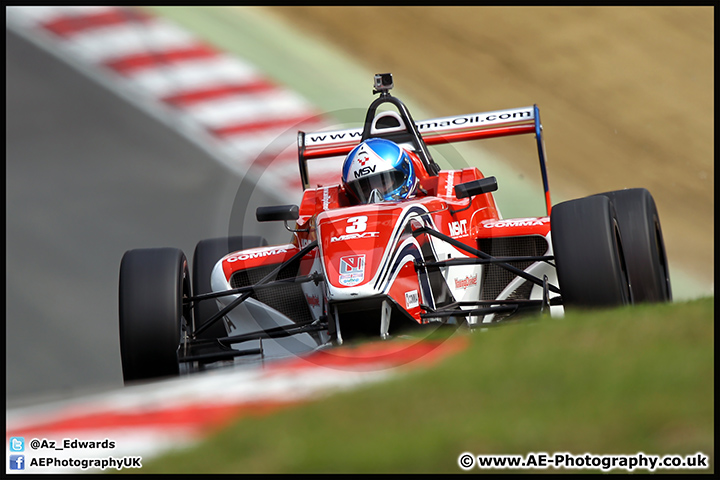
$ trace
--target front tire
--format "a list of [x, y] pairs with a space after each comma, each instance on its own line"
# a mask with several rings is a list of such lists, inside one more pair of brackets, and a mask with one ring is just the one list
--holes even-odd
[[183, 306], [183, 297], [191, 297], [191, 285], [187, 260], [182, 250], [171, 248], [137, 249], [126, 252], [121, 261], [119, 285], [119, 321], [121, 356], [124, 381], [128, 382], [179, 375], [178, 353], [182, 332], [192, 322], [190, 309]]
[[656, 206], [653, 197], [647, 189], [641, 188], [636, 188], [598, 194], [608, 197], [615, 207], [620, 228], [634, 302], [662, 302], [671, 301], [672, 297], [667, 259], [662, 232]]
[[594, 196], [567, 201], [554, 206], [551, 213], [551, 232], [557, 272], [563, 303], [566, 308], [583, 307], [605, 307], [625, 305], [632, 302], [619, 226], [615, 210], [610, 200], [604, 196]]

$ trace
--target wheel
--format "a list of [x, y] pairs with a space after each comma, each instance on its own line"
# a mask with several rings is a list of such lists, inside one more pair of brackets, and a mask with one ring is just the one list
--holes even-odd
[[636, 188], [598, 194], [608, 197], [614, 205], [620, 229], [634, 303], [645, 302], [666, 302], [672, 299], [671, 287], [667, 260], [662, 232], [655, 202], [649, 191], [643, 188]]
[[551, 233], [556, 266], [563, 304], [566, 308], [581, 307], [604, 307], [624, 305], [632, 303], [619, 226], [614, 207], [609, 198], [602, 196], [593, 196], [563, 202], [553, 207], [551, 213]]
[[191, 309], [183, 306], [183, 297], [191, 297], [191, 285], [187, 260], [182, 250], [171, 248], [137, 249], [126, 252], [121, 261], [119, 284], [119, 326], [122, 367], [125, 382], [178, 375], [179, 371], [178, 352], [182, 332], [191, 322]]
[[[217, 261], [230, 252], [269, 245], [267, 240], [259, 236], [231, 236], [202, 240], [196, 246], [193, 258], [192, 279], [193, 291], [198, 295], [211, 292], [211, 273]], [[195, 328], [199, 327], [204, 322], [219, 311], [215, 300], [207, 300], [195, 303], [194, 310]], [[218, 321], [197, 336], [200, 338], [216, 338], [226, 336], [227, 332], [222, 321]]]

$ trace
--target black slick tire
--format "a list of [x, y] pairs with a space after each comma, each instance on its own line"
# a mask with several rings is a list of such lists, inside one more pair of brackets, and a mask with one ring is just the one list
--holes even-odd
[[551, 233], [559, 284], [565, 309], [620, 306], [633, 303], [627, 276], [620, 230], [612, 202], [606, 196], [593, 196], [567, 201], [554, 206], [551, 213]]
[[183, 251], [174, 248], [133, 249], [125, 253], [121, 262], [119, 281], [119, 328], [122, 366], [124, 382], [129, 382], [178, 375], [179, 371], [178, 352], [183, 329], [191, 322], [191, 310], [183, 306], [183, 297], [191, 297], [191, 287], [188, 264]]
[[598, 194], [608, 197], [614, 205], [620, 229], [634, 303], [647, 302], [666, 302], [672, 300], [672, 296], [668, 265], [662, 231], [655, 202], [649, 191], [644, 188], [635, 188]]

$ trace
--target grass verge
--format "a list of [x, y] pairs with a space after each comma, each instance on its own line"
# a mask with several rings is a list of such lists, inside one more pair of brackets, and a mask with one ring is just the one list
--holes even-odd
[[[468, 348], [432, 367], [404, 372], [388, 381], [337, 394], [307, 404], [286, 408], [271, 415], [243, 418], [197, 446], [148, 461], [138, 473], [346, 473], [462, 472], [457, 461], [460, 453], [525, 455], [531, 452], [594, 454], [690, 455], [701, 452], [710, 457], [710, 468], [698, 472], [706, 473], [714, 471], [714, 297], [685, 302], [631, 307], [612, 310], [571, 313], [560, 319], [529, 320], [470, 334]], [[553, 473], [553, 469], [533, 471]]]

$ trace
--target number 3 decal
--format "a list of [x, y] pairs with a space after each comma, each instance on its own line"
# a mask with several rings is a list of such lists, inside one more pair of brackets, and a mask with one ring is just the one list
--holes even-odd
[[352, 217], [347, 219], [348, 225], [346, 228], [346, 233], [357, 233], [365, 231], [367, 227], [367, 222], [368, 216], [358, 216], [356, 217]]

